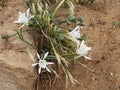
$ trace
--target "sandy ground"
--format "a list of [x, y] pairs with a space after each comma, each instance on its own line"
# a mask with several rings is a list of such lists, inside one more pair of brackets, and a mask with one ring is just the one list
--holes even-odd
[[[90, 71], [81, 66], [80, 66], [76, 64], [73, 67], [72, 65], [71, 71], [73, 71], [73, 75], [78, 81], [79, 83], [80, 84], [74, 87], [71, 86], [64, 90], [119, 90], [120, 90], [120, 28], [113, 23], [115, 22], [119, 22], [120, 20], [120, 3], [118, 2], [109, 1], [104, 4], [103, 3], [103, 2], [93, 4], [93, 6], [80, 6], [78, 7], [76, 12], [77, 14], [77, 16], [82, 16], [85, 20], [85, 27], [80, 31], [85, 34], [86, 34], [88, 39], [87, 38], [88, 45], [92, 47], [91, 55], [92, 59], [92, 61], [87, 61], [83, 59], [79, 60], [83, 63], [93, 70], [94, 71]], [[16, 17], [17, 19], [18, 11], [25, 11], [25, 10], [22, 4], [24, 2], [21, 0], [11, 0], [7, 2], [7, 6], [4, 7], [0, 9], [0, 34], [5, 34], [5, 33], [9, 34], [13, 33], [11, 29], [13, 29], [13, 21], [14, 21]], [[64, 88], [60, 89], [60, 85], [62, 88], [62, 84], [60, 84], [58, 88], [55, 89], [58, 90], [63, 90], [63, 89]]]

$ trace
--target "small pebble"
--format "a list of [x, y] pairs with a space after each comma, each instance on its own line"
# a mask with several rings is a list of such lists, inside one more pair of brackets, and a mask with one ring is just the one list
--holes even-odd
[[113, 76], [113, 73], [111, 71], [110, 75]]

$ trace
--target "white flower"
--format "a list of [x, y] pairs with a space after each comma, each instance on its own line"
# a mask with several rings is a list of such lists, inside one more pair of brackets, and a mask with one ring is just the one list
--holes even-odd
[[77, 39], [81, 37], [80, 30], [80, 26], [78, 26], [74, 28], [69, 34], [71, 36], [75, 39]]
[[77, 49], [79, 46], [80, 40], [77, 39], [81, 38], [80, 30], [81, 26], [78, 25], [78, 26], [73, 29], [69, 34], [71, 36], [73, 41], [77, 44]]
[[19, 12], [18, 20], [13, 22], [21, 24], [20, 28], [21, 28], [25, 25], [28, 25], [29, 20], [34, 17], [32, 14], [32, 17], [29, 13], [30, 11], [30, 7], [29, 10], [28, 8], [26, 13], [23, 13]]
[[41, 69], [45, 69], [49, 72], [51, 72], [47, 66], [47, 65], [51, 64], [55, 64], [52, 62], [46, 62], [45, 58], [48, 56], [48, 52], [46, 52], [43, 58], [41, 57], [40, 56], [37, 52], [37, 56], [39, 60], [39, 62], [37, 63], [32, 64], [32, 66], [40, 65], [39, 66], [38, 74], [39, 74], [41, 73]]
[[82, 56], [86, 59], [91, 60], [91, 58], [86, 55], [88, 55], [88, 51], [91, 50], [91, 47], [86, 46], [84, 42], [84, 39], [81, 43], [79, 48], [77, 48], [76, 53], [80, 55], [81, 56]]

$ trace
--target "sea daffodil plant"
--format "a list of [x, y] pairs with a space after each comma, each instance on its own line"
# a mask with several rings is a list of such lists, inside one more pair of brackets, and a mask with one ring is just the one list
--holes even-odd
[[[30, 15], [30, 9], [27, 9], [27, 11], [23, 13], [19, 12], [18, 20], [13, 22], [20, 24], [20, 28], [19, 26], [20, 31], [20, 35], [18, 29], [18, 33], [17, 31], [18, 36], [22, 36], [22, 34], [23, 33], [21, 28], [29, 24], [30, 19], [34, 18], [30, 22], [34, 24], [31, 27], [32, 30], [33, 28], [37, 31], [40, 38], [39, 39], [36, 46], [40, 46], [39, 48], [37, 47], [37, 50], [40, 52], [45, 52], [46, 50], [50, 52], [50, 57], [47, 58], [48, 54], [48, 52], [45, 53], [43, 57], [41, 56], [37, 53], [38, 62], [32, 64], [33, 67], [37, 65], [39, 66], [38, 71], [38, 75], [39, 77], [42, 72], [42, 70], [47, 70], [45, 71], [51, 72], [52, 71], [56, 76], [56, 72], [57, 74], [59, 70], [58, 71], [53, 69], [51, 66], [51, 68], [48, 66], [55, 63], [56, 67], [58, 65], [63, 71], [66, 77], [66, 81], [67, 79], [73, 84], [77, 83], [76, 82], [76, 81], [72, 76], [69, 70], [69, 62], [71, 62], [77, 60], [76, 57], [84, 57], [85, 59], [92, 60], [90, 59], [92, 58], [88, 57], [88, 53], [91, 49], [91, 47], [86, 46], [84, 42], [85, 42], [82, 38], [82, 34], [80, 33], [80, 29], [82, 28], [79, 23], [71, 32], [68, 33], [69, 30], [67, 26], [65, 27], [67, 28], [63, 28], [62, 24], [59, 23], [60, 21], [54, 18], [57, 18], [56, 15], [57, 12], [62, 5], [62, 4], [67, 3], [69, 7], [70, 5], [70, 10], [71, 14], [74, 14], [74, 10], [75, 8], [71, 0], [58, 0], [59, 2], [57, 7], [55, 8], [54, 9], [54, 4], [52, 8], [50, 4], [52, 3], [47, 2], [47, 0], [36, 0], [36, 2], [33, 2], [31, 6], [32, 6], [32, 13], [35, 15]], [[55, 61], [54, 62], [47, 62], [48, 58]], [[49, 8], [48, 9], [48, 4], [51, 7]], [[22, 37], [21, 40], [25, 41]], [[76, 17], [73, 19], [76, 20]], [[48, 0], [49, 1], [51, 0]]]

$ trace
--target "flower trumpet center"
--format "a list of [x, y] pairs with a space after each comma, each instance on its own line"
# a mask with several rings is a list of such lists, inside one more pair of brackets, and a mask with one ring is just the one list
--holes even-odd
[[40, 59], [39, 64], [40, 67], [45, 69], [47, 65], [47, 62], [45, 60], [41, 60]]

